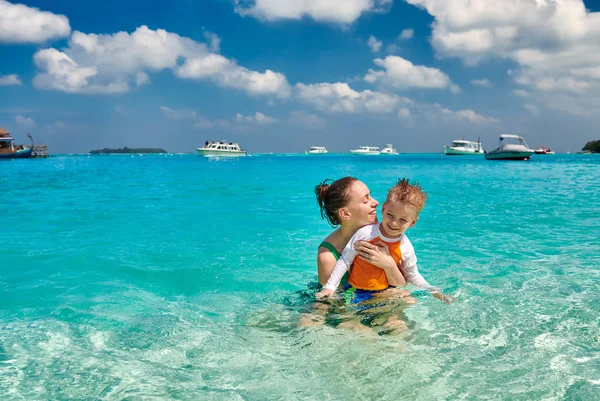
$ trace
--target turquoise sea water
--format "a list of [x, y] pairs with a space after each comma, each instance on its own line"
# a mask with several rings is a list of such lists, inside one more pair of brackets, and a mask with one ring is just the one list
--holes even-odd
[[[422, 155], [370, 158], [348, 156], [260, 155], [236, 159], [208, 159], [190, 155], [85, 156], [0, 162], [2, 254], [0, 258], [0, 400], [116, 400], [167, 399], [190, 400], [377, 400], [498, 399], [591, 400], [600, 398], [600, 155], [535, 156], [530, 162], [492, 162], [482, 158]], [[328, 326], [306, 329], [296, 327], [316, 276], [316, 246], [332, 229], [321, 219], [312, 190], [321, 179], [354, 175], [365, 182], [379, 201], [399, 176], [419, 180], [430, 195], [417, 225], [407, 233], [415, 247], [423, 276], [459, 299], [449, 306], [420, 291], [413, 292], [418, 301], [402, 314], [409, 327], [402, 336], [362, 334]]]

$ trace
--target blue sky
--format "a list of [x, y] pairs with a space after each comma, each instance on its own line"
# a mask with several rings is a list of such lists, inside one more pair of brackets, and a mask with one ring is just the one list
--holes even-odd
[[533, 147], [546, 145], [557, 151], [577, 151], [589, 140], [600, 139], [600, 4], [596, 1], [561, 0], [205, 0], [77, 2], [64, 0], [16, 2], [0, 1], [0, 124], [24, 143], [26, 131], [50, 147], [51, 153], [82, 152], [105, 147], [161, 147], [174, 152], [192, 151], [207, 140], [235, 140], [250, 152], [300, 152], [312, 145], [326, 146], [331, 151], [343, 152], [360, 145], [392, 144], [402, 152], [440, 152], [443, 145], [461, 136], [482, 141], [487, 149], [495, 147], [499, 133], [520, 133]]

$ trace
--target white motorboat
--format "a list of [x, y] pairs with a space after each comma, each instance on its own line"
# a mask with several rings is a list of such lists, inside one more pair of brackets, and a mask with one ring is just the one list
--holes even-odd
[[397, 155], [399, 154], [396, 149], [393, 148], [391, 144], [386, 144], [380, 152], [381, 155]]
[[499, 140], [499, 147], [492, 151], [485, 153], [485, 158], [491, 160], [529, 160], [532, 154], [534, 154], [534, 150], [529, 147], [523, 137], [517, 135], [501, 134]]
[[311, 146], [309, 150], [305, 153], [308, 154], [324, 154], [328, 153], [327, 149], [325, 147], [315, 146]]
[[485, 153], [483, 148], [480, 142], [474, 142], [462, 139], [458, 140], [454, 140], [450, 146], [443, 146], [444, 154], [452, 156], [455, 155], [481, 155]]
[[371, 156], [380, 155], [379, 147], [363, 146], [359, 146], [358, 148], [350, 151], [352, 155], [367, 155]]
[[203, 147], [197, 148], [197, 152], [202, 156], [213, 156], [232, 157], [247, 156], [246, 152], [240, 148], [239, 144], [223, 141], [215, 142], [211, 142], [207, 141]]
[[535, 154], [548, 155], [553, 155], [556, 153], [544, 145], [535, 149], [534, 150]]

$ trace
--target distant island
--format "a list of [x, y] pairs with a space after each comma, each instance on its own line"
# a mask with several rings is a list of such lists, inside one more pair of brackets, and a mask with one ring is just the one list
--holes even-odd
[[125, 147], [121, 149], [114, 149], [106, 148], [98, 150], [92, 150], [88, 153], [93, 154], [120, 154], [143, 153], [168, 153], [166, 150], [158, 148], [131, 148]]
[[600, 140], [596, 140], [594, 141], [590, 141], [583, 147], [582, 151], [589, 151], [593, 153], [600, 153]]

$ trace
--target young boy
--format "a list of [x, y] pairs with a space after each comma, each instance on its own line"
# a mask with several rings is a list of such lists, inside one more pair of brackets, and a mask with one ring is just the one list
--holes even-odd
[[[445, 296], [427, 282], [420, 274], [417, 267], [417, 260], [413, 246], [405, 234], [406, 230], [414, 226], [418, 219], [418, 215], [425, 203], [427, 195], [418, 183], [411, 184], [408, 179], [400, 179], [395, 186], [390, 189], [382, 209], [382, 222], [363, 227], [356, 232], [344, 249], [327, 282], [321, 291], [316, 294], [318, 299], [332, 296], [339, 285], [344, 274], [350, 269], [348, 281], [351, 286], [352, 303], [360, 302], [373, 298], [373, 294], [380, 292], [392, 286], [402, 286], [409, 282], [419, 288], [432, 290], [435, 297], [449, 303], [453, 298]], [[377, 244], [384, 244], [397, 265], [393, 269], [388, 267], [385, 270], [370, 263], [370, 259], [375, 255]]]

